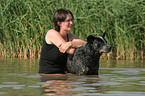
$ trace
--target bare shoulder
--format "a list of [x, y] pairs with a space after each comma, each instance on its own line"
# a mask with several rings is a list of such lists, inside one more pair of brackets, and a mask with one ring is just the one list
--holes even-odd
[[60, 33], [53, 29], [51, 29], [47, 32], [46, 37], [47, 39], [48, 37], [51, 38], [55, 37], [60, 36]]
[[52, 29], [48, 30], [48, 31], [46, 35], [58, 34], [58, 32], [56, 30]]
[[52, 29], [48, 30], [48, 32], [46, 34], [45, 39], [48, 44], [52, 44], [52, 39], [60, 35], [56, 30]]
[[73, 39], [77, 39], [79, 38], [75, 35], [71, 33], [68, 33], [69, 40], [72, 41]]

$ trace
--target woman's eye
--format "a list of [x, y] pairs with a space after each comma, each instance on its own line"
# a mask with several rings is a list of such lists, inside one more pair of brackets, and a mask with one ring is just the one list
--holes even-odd
[[70, 19], [65, 22], [69, 22], [72, 21], [73, 23], [73, 19]]

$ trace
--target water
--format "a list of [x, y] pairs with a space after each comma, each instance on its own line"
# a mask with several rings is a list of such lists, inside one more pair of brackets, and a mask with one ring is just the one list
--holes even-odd
[[47, 95], [51, 96], [55, 95], [56, 96], [90, 96], [88, 95], [95, 96], [145, 96], [145, 61], [101, 61], [100, 64], [101, 67], [99, 73], [101, 74], [98, 76], [91, 76], [93, 75], [85, 76], [79, 76], [70, 74], [64, 75], [48, 75], [42, 76], [38, 74], [38, 64], [39, 60], [19, 59], [0, 59], [0, 96], [47, 96]]

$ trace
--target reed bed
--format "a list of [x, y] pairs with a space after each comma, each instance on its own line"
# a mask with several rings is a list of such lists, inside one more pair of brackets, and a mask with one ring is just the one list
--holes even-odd
[[125, 59], [137, 60], [141, 59], [142, 61], [145, 57], [145, 29], [145, 0], [0, 0], [0, 57], [5, 57], [28, 58], [39, 58], [40, 56], [41, 49], [44, 39], [46, 32], [50, 29], [54, 28], [52, 22], [52, 17], [55, 10], [59, 8], [66, 8], [72, 11], [74, 15], [75, 20], [74, 21], [74, 29], [70, 32], [74, 34], [85, 41], [88, 35], [100, 35], [104, 32], [108, 33], [107, 34], [106, 39], [111, 46], [112, 44], [112, 51], [108, 54], [103, 54], [102, 59], [115, 59], [119, 60], [122, 59], [127, 60]]

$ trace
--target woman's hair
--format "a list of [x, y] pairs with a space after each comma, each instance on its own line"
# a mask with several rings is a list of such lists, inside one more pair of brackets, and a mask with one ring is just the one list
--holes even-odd
[[66, 19], [68, 14], [71, 14], [72, 18], [74, 19], [73, 15], [71, 11], [63, 8], [56, 10], [53, 17], [53, 22], [55, 29], [55, 30], [59, 32], [60, 30], [60, 26], [56, 23], [59, 22], [64, 22]]

